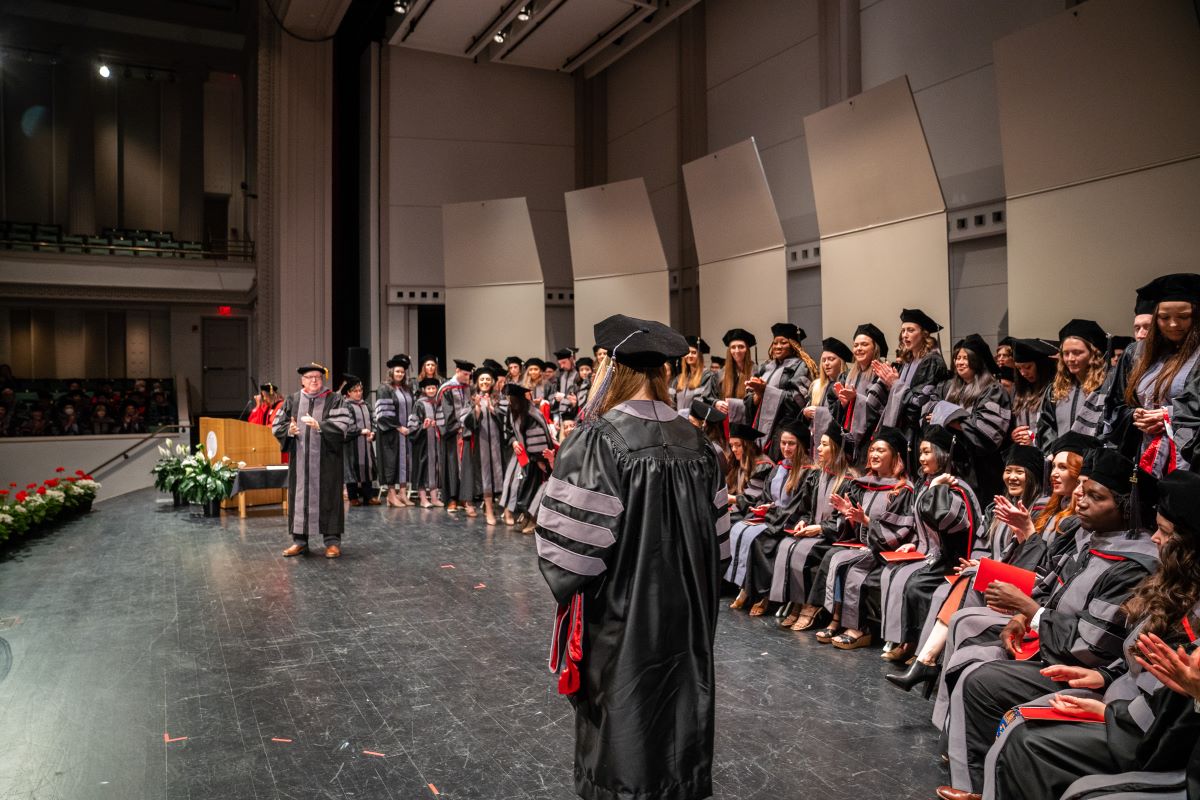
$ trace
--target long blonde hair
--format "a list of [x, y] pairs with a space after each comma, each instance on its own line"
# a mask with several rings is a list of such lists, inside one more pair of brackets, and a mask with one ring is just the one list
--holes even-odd
[[606, 378], [605, 372], [611, 369], [613, 374], [596, 416], [602, 416], [616, 406], [635, 397], [645, 389], [653, 399], [669, 404], [670, 398], [665, 365], [643, 370], [619, 363], [609, 357], [604, 357], [597, 372], [596, 386], [600, 386]]
[[906, 349], [901, 345], [897, 351], [897, 356], [902, 363], [906, 364], [923, 357], [936, 349], [940, 349], [939, 342], [936, 336], [922, 329], [923, 336], [922, 345], [919, 352]]
[[1090, 394], [1098, 389], [1104, 382], [1107, 370], [1103, 354], [1089, 342], [1081, 339], [1089, 354], [1088, 373], [1084, 381], [1078, 381], [1076, 377], [1072, 375], [1060, 355], [1056, 373], [1052, 386], [1050, 398], [1055, 403], [1062, 402], [1068, 395], [1073, 384], [1079, 384], [1084, 394]]
[[691, 369], [688, 364], [685, 357], [682, 361], [680, 372], [675, 382], [675, 388], [679, 391], [698, 388], [704, 375], [707, 370], [703, 355], [697, 351], [697, 359], [695, 368]]
[[[1144, 376], [1160, 359], [1164, 362], [1163, 367], [1154, 382], [1152, 403], [1161, 403], [1167, 400], [1167, 393], [1178, 372], [1192, 356], [1200, 345], [1200, 320], [1195, 320], [1179, 347], [1175, 347], [1159, 330], [1156, 311], [1155, 323], [1151, 325], [1149, 334], [1141, 349], [1140, 357], [1129, 376], [1124, 399], [1130, 408], [1141, 406], [1136, 393]], [[1196, 310], [1193, 304], [1193, 317]]]
[[746, 366], [744, 374], [740, 371], [736, 360], [727, 347], [725, 365], [722, 373], [721, 390], [721, 397], [726, 399], [731, 398], [742, 399], [746, 394], [747, 390], [744, 383], [752, 377], [756, 366], [748, 348], [746, 352]]

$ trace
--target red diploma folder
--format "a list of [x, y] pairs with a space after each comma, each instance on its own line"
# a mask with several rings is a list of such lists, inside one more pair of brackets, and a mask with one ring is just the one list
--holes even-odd
[[880, 554], [883, 559], [889, 563], [893, 563], [915, 561], [923, 561], [927, 555], [918, 551], [900, 552], [891, 551], [893, 552], [884, 552]]
[[848, 541], [846, 542], [836, 542], [833, 546], [849, 548], [861, 549], [866, 547], [864, 543]]
[[1105, 723], [1105, 718], [1103, 714], [1090, 713], [1078, 715], [1065, 714], [1051, 707], [1033, 706], [1022, 706], [1017, 709], [1026, 721], [1033, 720], [1061, 722]]
[[980, 561], [973, 588], [979, 592], [984, 592], [990, 583], [997, 580], [1009, 583], [1013, 585], [1027, 596], [1031, 596], [1037, 576], [1034, 572], [984, 557]]
[[524, 447], [518, 443], [516, 447], [516, 456], [519, 466], [524, 467], [528, 466], [529, 462], [529, 459]]
[[751, 515], [756, 519], [765, 519], [765, 518], [770, 507], [770, 505], [763, 505], [751, 508]]

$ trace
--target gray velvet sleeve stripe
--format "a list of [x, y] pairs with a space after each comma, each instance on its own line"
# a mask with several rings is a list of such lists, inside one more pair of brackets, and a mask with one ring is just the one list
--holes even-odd
[[1089, 602], [1087, 612], [1094, 617], [1107, 623], [1113, 623], [1121, 612], [1121, 606], [1118, 604], [1111, 603], [1100, 598], [1094, 598]]
[[580, 510], [608, 516], [618, 516], [624, 509], [623, 504], [619, 498], [608, 494], [582, 488], [568, 483], [552, 476], [547, 483], [546, 496], [562, 502], [567, 505]]
[[1127, 711], [1130, 716], [1143, 732], [1148, 731], [1155, 720], [1155, 715], [1144, 697], [1137, 697], [1127, 705]]
[[729, 534], [731, 527], [731, 519], [729, 513], [727, 512], [719, 517], [716, 522], [716, 532], [718, 536], [723, 536]]
[[535, 539], [537, 552], [539, 557], [564, 570], [583, 576], [593, 576], [602, 574], [607, 569], [602, 559], [581, 555], [561, 547], [543, 538], [540, 534], [536, 534]]
[[719, 509], [727, 509], [729, 502], [729, 496], [727, 487], [723, 486], [717, 491], [714, 500], [714, 505]]
[[616, 540], [611, 530], [605, 527], [584, 522], [565, 515], [555, 510], [550, 506], [543, 504], [540, 509], [537, 516], [537, 522], [539, 526], [571, 540], [596, 547], [603, 548], [611, 546]]

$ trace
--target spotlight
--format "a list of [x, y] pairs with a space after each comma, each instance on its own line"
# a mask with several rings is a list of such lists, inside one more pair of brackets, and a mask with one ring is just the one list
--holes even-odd
[[107, 79], [111, 77], [111, 71], [107, 64], [101, 64], [98, 69], [98, 74], [103, 78]]
[[506, 32], [502, 30], [495, 32], [493, 38], [494, 42], [499, 44], [503, 44], [506, 38]]
[[516, 19], [522, 22], [526, 22], [532, 17], [532, 4], [529, 4], [522, 7]]
[[409, 4], [406, 0], [395, 0], [393, 4], [394, 13], [402, 15], [407, 13]]

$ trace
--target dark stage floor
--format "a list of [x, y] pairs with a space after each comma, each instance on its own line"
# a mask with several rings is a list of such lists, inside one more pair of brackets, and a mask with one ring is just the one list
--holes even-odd
[[[90, 516], [0, 556], [0, 799], [81, 798], [232, 800], [244, 798], [570, 798], [573, 718], [544, 667], [553, 602], [536, 568], [532, 537], [419, 509], [349, 508], [344, 558], [280, 558], [287, 540], [280, 515], [210, 520], [173, 509], [144, 492], [99, 505]], [[840, 653], [803, 635], [773, 631], [773, 622], [723, 610], [717, 640], [718, 720], [715, 777], [717, 798], [929, 798], [941, 778], [928, 703], [887, 686], [877, 648]]]

